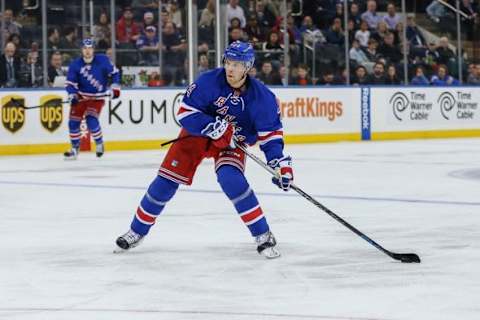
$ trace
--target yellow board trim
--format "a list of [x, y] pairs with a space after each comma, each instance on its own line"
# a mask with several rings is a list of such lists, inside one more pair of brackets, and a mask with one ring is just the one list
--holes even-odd
[[[480, 137], [480, 129], [471, 129], [469, 130], [446, 130], [424, 131], [392, 132], [382, 132], [372, 133], [372, 140], [389, 140], [412, 139], [449, 138], [457, 138]], [[55, 144], [39, 144], [17, 145], [0, 145], [0, 155], [20, 155], [37, 154], [62, 153], [69, 148], [70, 143], [59, 143]], [[288, 135], [284, 137], [287, 144], [300, 144], [345, 141], [361, 141], [361, 137], [360, 133], [340, 133], [336, 134]], [[136, 150], [161, 149], [161, 144], [169, 140], [161, 139], [163, 140], [143, 140], [121, 141], [109, 141], [105, 143], [107, 151]]]
[[374, 132], [371, 136], [372, 140], [392, 140], [415, 139], [427, 139], [450, 138], [459, 138], [480, 137], [480, 129], [470, 129], [466, 130], [444, 130], [422, 131], [395, 132]]

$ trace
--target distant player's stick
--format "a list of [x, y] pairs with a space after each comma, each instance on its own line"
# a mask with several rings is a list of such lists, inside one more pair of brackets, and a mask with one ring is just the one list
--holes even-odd
[[[421, 261], [418, 255], [414, 253], [395, 253], [387, 250], [370, 238], [337, 215], [329, 209], [320, 203], [312, 197], [297, 186], [291, 183], [291, 188], [303, 197], [325, 212], [333, 218], [355, 233], [369, 243], [375, 247], [395, 260], [399, 260], [404, 263], [420, 263]], [[256, 156], [249, 152], [246, 147], [236, 142], [236, 146], [246, 153], [245, 154], [270, 173], [274, 176], [278, 176], [277, 172], [269, 166]]]
[[[20, 107], [27, 110], [32, 109], [40, 108], [45, 107], [49, 105], [48, 103], [40, 105], [32, 106], [25, 106], [20, 102], [22, 101], [12, 98], [11, 97], [11, 101], [16, 107]], [[94, 97], [96, 98], [101, 98], [110, 97], [110, 95], [103, 95], [99, 96]], [[63, 104], [70, 103], [69, 99], [64, 101], [60, 101], [60, 104]]]

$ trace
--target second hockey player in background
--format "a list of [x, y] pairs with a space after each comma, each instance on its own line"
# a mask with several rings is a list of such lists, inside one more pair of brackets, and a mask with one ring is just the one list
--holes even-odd
[[[93, 40], [91, 39], [85, 39], [82, 43], [82, 57], [74, 60], [69, 66], [66, 84], [66, 88], [71, 105], [68, 125], [71, 144], [71, 149], [64, 153], [65, 159], [76, 159], [79, 152], [81, 134], [80, 127], [81, 121], [85, 118], [89, 130], [96, 144], [96, 153], [97, 157], [101, 157], [104, 153], [103, 135], [99, 119], [100, 114], [105, 102], [104, 98], [109, 95], [114, 99], [120, 97], [120, 76], [118, 70], [105, 54], [95, 54]], [[108, 86], [110, 79], [112, 83], [110, 89]]]

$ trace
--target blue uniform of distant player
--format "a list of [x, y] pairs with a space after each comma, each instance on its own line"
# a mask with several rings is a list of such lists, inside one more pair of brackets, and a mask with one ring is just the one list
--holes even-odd
[[253, 191], [250, 187], [244, 175], [246, 155], [234, 143], [254, 144], [258, 142], [270, 165], [279, 171], [280, 178], [274, 181], [284, 190], [288, 190], [293, 179], [293, 171], [291, 167], [291, 159], [283, 154], [283, 132], [278, 104], [273, 93], [261, 83], [247, 75], [248, 70], [253, 66], [254, 56], [253, 48], [249, 44], [237, 41], [231, 44], [226, 50], [224, 56], [224, 67], [204, 73], [194, 83], [189, 86], [177, 113], [177, 118], [182, 126], [179, 138], [170, 148], [158, 172], [158, 176], [151, 184], [141, 202], [134, 217], [129, 231], [117, 239], [117, 245], [124, 250], [138, 245], [154, 223], [168, 201], [172, 198], [180, 184], [190, 185], [198, 165], [205, 158], [214, 158], [217, 179], [223, 191], [232, 202], [241, 219], [255, 238], [258, 252], [269, 258], [278, 257], [279, 253], [275, 247], [276, 243], [263, 212]]
[[[80, 124], [83, 118], [85, 117], [89, 130], [96, 143], [96, 152], [98, 157], [102, 156], [104, 151], [103, 141], [103, 137], [100, 124], [98, 119], [104, 104], [103, 97], [110, 93], [113, 99], [118, 98], [120, 94], [120, 77], [118, 69], [115, 67], [107, 56], [100, 54], [94, 54], [92, 39], [83, 40], [82, 57], [74, 60], [69, 67], [66, 83], [66, 87], [71, 105], [69, 120], [69, 129], [71, 144], [72, 148], [64, 154], [67, 159], [76, 159], [79, 149], [81, 133], [80, 132]], [[112, 82], [111, 88], [108, 87], [109, 81]]]

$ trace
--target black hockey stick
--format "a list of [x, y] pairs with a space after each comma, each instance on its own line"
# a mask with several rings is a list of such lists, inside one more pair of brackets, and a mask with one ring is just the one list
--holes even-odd
[[[38, 105], [34, 106], [24, 106], [19, 100], [12, 98], [11, 99], [12, 104], [16, 106], [16, 107], [20, 107], [27, 110], [32, 109], [40, 108], [48, 106], [48, 102], [47, 104]], [[70, 103], [69, 99], [64, 101], [60, 101], [60, 104], [63, 104]], [[94, 98], [99, 98], [110, 97], [110, 95], [101, 95], [103, 96], [98, 96]]]
[[[12, 98], [11, 97], [11, 101], [14, 106], [19, 107], [20, 107], [27, 110], [32, 109], [34, 109], [48, 106], [48, 102], [47, 104], [45, 104], [34, 106], [30, 106], [28, 107], [23, 105], [19, 100]], [[60, 103], [62, 104], [69, 103], [68, 99], [67, 101], [61, 101]]]
[[[355, 233], [369, 243], [375, 247], [395, 260], [399, 260], [404, 263], [420, 263], [421, 261], [418, 255], [414, 253], [395, 253], [388, 250], [384, 248], [373, 240], [357, 229], [337, 215], [312, 197], [297, 186], [293, 184], [290, 187], [303, 197], [325, 212], [333, 218]], [[278, 176], [277, 172], [269, 166], [256, 156], [247, 151], [246, 147], [236, 142], [236, 146], [246, 153], [245, 154], [265, 169], [274, 176]]]

